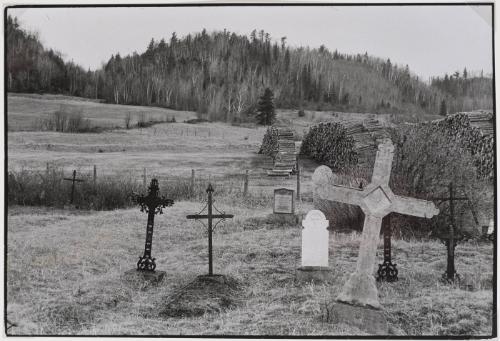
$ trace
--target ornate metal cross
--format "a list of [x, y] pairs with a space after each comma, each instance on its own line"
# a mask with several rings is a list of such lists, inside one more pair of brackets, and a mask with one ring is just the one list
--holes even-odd
[[382, 224], [384, 244], [384, 260], [382, 264], [380, 264], [377, 273], [377, 280], [382, 281], [393, 282], [398, 280], [398, 275], [397, 264], [392, 263], [391, 254], [391, 230], [390, 215], [383, 218]]
[[[213, 276], [212, 245], [212, 236], [213, 230], [217, 224], [227, 218], [232, 218], [235, 216], [231, 214], [225, 214], [222, 212], [218, 212], [221, 214], [213, 214], [213, 207], [218, 211], [213, 205], [213, 199], [212, 197], [214, 190], [210, 183], [206, 191], [208, 195], [207, 211], [208, 211], [206, 215], [202, 214], [188, 215], [185, 217], [188, 219], [208, 219], [208, 246], [209, 268], [209, 276]], [[221, 219], [214, 227], [213, 225], [213, 219]], [[203, 207], [202, 211], [205, 209]]]
[[140, 205], [140, 211], [148, 213], [148, 217], [146, 233], [146, 238], [144, 255], [138, 259], [137, 266], [138, 270], [150, 271], [154, 271], [156, 267], [155, 258], [151, 257], [154, 221], [154, 217], [157, 213], [162, 214], [165, 207], [174, 205], [174, 201], [158, 195], [159, 191], [158, 180], [153, 178], [149, 187], [149, 191], [147, 196], [141, 195], [137, 195], [135, 198], [136, 203]]
[[356, 305], [369, 306], [378, 309], [380, 308], [373, 270], [381, 225], [383, 217], [392, 212], [429, 218], [439, 213], [433, 202], [394, 195], [388, 185], [390, 177], [394, 150], [394, 146], [390, 140], [386, 140], [378, 146], [371, 182], [363, 189], [343, 187], [332, 184], [333, 176], [331, 169], [325, 166], [318, 167], [313, 174], [314, 190], [320, 198], [358, 206], [363, 210], [365, 217], [361, 243], [357, 261], [356, 269], [344, 286], [337, 298], [338, 301]]
[[72, 177], [73, 178], [63, 178], [63, 180], [70, 181], [72, 181], [71, 196], [70, 200], [70, 204], [73, 204], [74, 200], [75, 184], [75, 182], [83, 182], [86, 180], [80, 179], [76, 179], [76, 170], [73, 170]]

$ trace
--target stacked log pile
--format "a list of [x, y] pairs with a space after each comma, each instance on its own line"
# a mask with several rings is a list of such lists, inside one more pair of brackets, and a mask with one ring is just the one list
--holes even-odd
[[470, 125], [475, 128], [480, 130], [483, 135], [489, 136], [494, 134], [493, 112], [482, 110], [471, 112], [461, 112], [457, 114], [461, 115], [465, 115], [468, 117]]
[[464, 112], [448, 116], [443, 119], [429, 123], [437, 126], [440, 131], [456, 142], [463, 148], [470, 152], [474, 158], [474, 164], [477, 169], [479, 177], [484, 178], [493, 179], [495, 175], [495, 168], [494, 129], [493, 112], [479, 111], [475, 112]]
[[[355, 150], [355, 142], [352, 136], [348, 135], [346, 127], [339, 123], [329, 122], [327, 123], [321, 123], [310, 128], [308, 133], [303, 140], [300, 153], [309, 156], [319, 162], [327, 165], [335, 171], [339, 171], [344, 169], [349, 166], [358, 163], [357, 154]], [[351, 131], [357, 131], [358, 126], [350, 126]]]
[[335, 171], [339, 171], [356, 164], [361, 165], [373, 163], [379, 141], [384, 138], [388, 138], [389, 134], [386, 131], [384, 126], [377, 120], [371, 118], [363, 121], [347, 121], [323, 123], [312, 127], [304, 139], [302, 146], [301, 153], [307, 155], [320, 162], [329, 166]]
[[274, 161], [273, 169], [267, 173], [273, 176], [288, 176], [296, 170], [296, 156], [295, 137], [295, 133], [290, 127], [272, 126], [268, 128], [268, 129], [264, 137], [259, 153], [261, 153], [272, 157]]

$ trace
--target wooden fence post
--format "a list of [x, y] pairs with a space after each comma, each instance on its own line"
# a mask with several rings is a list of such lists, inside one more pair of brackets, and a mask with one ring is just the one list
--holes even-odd
[[297, 177], [296, 193], [296, 197], [297, 201], [300, 201], [300, 170], [299, 159], [297, 156], [296, 163], [297, 171], [296, 169], [297, 175], [296, 175]]
[[50, 170], [50, 166], [48, 161], [46, 164], [46, 177], [48, 178]]
[[247, 169], [245, 175], [244, 184], [243, 195], [246, 196], [247, 196], [248, 192], [249, 174], [249, 172]]
[[195, 188], [194, 189], [195, 183], [195, 171], [193, 168], [191, 171], [190, 192], [191, 192], [191, 198], [195, 197], [194, 196]]
[[93, 185], [96, 186], [97, 173], [97, 169], [95, 164], [93, 167]]

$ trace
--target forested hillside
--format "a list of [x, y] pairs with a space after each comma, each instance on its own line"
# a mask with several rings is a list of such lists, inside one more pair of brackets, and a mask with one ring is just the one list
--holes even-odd
[[[440, 111], [446, 111], [449, 113], [454, 113], [460, 111], [466, 111], [470, 108], [480, 109], [485, 108], [492, 108], [493, 98], [493, 80], [482, 75], [471, 77], [468, 73], [466, 68], [461, 75], [458, 71], [448, 77], [447, 73], [443, 78], [439, 77], [432, 79], [431, 83], [433, 87], [437, 88], [444, 92], [447, 96], [445, 103], [440, 105]], [[450, 107], [446, 108], [446, 101]]]
[[430, 85], [424, 83], [411, 73], [408, 66], [402, 67], [385, 60], [364, 54], [350, 55], [328, 50], [323, 46], [313, 49], [306, 47], [289, 47], [284, 36], [278, 43], [267, 32], [254, 30], [249, 37], [225, 31], [208, 33], [204, 31], [178, 38], [174, 32], [169, 40], [151, 40], [144, 53], [125, 56], [113, 55], [100, 70], [86, 71], [71, 62], [64, 62], [58, 53], [44, 48], [35, 34], [24, 31], [15, 18], [7, 17], [7, 55], [8, 91], [61, 93], [92, 98], [102, 98], [111, 103], [161, 106], [181, 110], [196, 110], [210, 120], [243, 121], [252, 117], [258, 99], [267, 87], [273, 90], [276, 107], [365, 112], [431, 114], [492, 107], [492, 79], [466, 79], [467, 90], [453, 92], [438, 78]]

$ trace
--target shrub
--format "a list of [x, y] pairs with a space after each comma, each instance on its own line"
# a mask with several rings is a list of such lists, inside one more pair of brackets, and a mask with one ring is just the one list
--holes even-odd
[[125, 127], [126, 129], [130, 129], [131, 118], [131, 114], [129, 111], [124, 118]]
[[298, 112], [298, 117], [304, 117], [305, 115], [305, 111], [302, 109], [301, 108]]
[[[65, 174], [61, 168], [52, 168], [48, 172], [32, 171], [23, 169], [19, 171], [12, 171], [8, 173], [7, 190], [7, 205], [41, 206], [62, 207], [69, 203], [71, 190], [71, 181], [64, 181]], [[131, 177], [131, 176], [118, 175], [98, 177], [95, 186], [89, 175], [84, 182], [75, 184], [74, 205], [80, 209], [107, 210], [130, 207], [135, 205], [133, 199], [135, 194], [141, 193], [146, 194], [147, 190], [141, 182]], [[236, 176], [211, 180], [220, 202], [231, 204], [239, 203], [246, 206], [261, 206], [264, 201], [268, 206], [270, 201], [259, 196], [243, 195], [243, 182], [241, 176]], [[197, 179], [192, 189], [190, 178], [174, 177], [167, 180], [159, 179], [161, 193], [174, 200], [186, 200], [193, 199], [199, 201], [206, 200], [206, 189], [208, 185], [208, 179]], [[82, 174], [77, 177], [82, 178]]]
[[146, 118], [146, 114], [144, 113], [140, 113], [137, 119], [137, 127], [140, 128], [145, 128], [149, 126]]
[[37, 130], [42, 130], [73, 133], [80, 133], [97, 132], [101, 130], [97, 127], [92, 127], [91, 123], [89, 119], [84, 118], [82, 111], [68, 106], [61, 106], [60, 109], [51, 114], [46, 118], [37, 119], [34, 123], [34, 128]]

